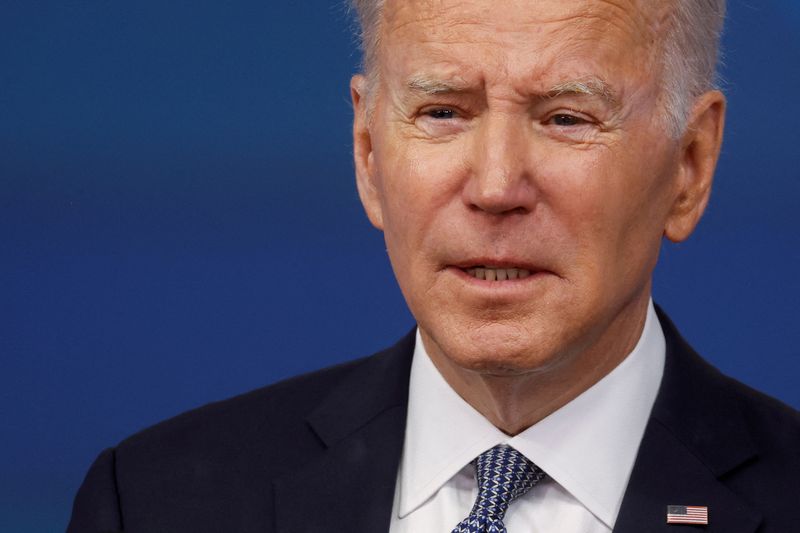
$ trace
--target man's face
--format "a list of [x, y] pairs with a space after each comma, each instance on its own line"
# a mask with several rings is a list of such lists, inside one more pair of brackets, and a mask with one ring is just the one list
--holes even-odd
[[[492, 0], [388, 0], [386, 8], [372, 114], [356, 123], [356, 156], [360, 192], [370, 219], [383, 231], [397, 280], [433, 356], [443, 355], [463, 368], [504, 375], [543, 370], [594, 350], [612, 332], [637, 319], [646, 304], [661, 239], [670, 222], [680, 187], [682, 147], [667, 135], [659, 103], [658, 30], [665, 13], [657, 8], [640, 9], [634, 0], [517, 0], [499, 3]], [[367, 105], [356, 93], [357, 114]]]

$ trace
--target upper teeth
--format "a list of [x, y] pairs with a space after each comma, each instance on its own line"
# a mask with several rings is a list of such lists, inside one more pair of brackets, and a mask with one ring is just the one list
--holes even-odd
[[484, 279], [490, 281], [500, 281], [516, 279], [522, 279], [531, 275], [530, 271], [526, 269], [510, 268], [498, 268], [476, 267], [465, 270], [468, 274], [479, 279]]

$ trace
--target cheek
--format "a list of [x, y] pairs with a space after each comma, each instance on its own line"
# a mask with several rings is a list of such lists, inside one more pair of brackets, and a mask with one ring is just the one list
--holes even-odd
[[606, 148], [600, 148], [576, 152], [575, 148], [563, 148], [549, 151], [547, 156], [540, 158], [536, 170], [536, 180], [541, 197], [538, 208], [547, 211], [548, 218], [555, 220], [571, 241], [594, 240], [595, 234], [604, 230], [608, 225], [605, 219], [615, 211], [609, 203], [614, 201], [615, 173], [610, 170], [613, 166], [613, 155]]
[[631, 156], [630, 152], [618, 153], [609, 148], [600, 148], [595, 151], [575, 155], [552, 153], [540, 168], [541, 193], [544, 198], [544, 207], [571, 245], [576, 256], [574, 275], [595, 278], [608, 278], [613, 272], [640, 270], [654, 261], [663, 228], [664, 176], [658, 175], [658, 165], [645, 164], [638, 158]]
[[466, 167], [458, 151], [446, 146], [407, 142], [395, 142], [376, 159], [383, 162], [380, 169], [380, 191], [385, 223], [385, 231], [388, 244], [414, 250], [416, 256], [423, 250], [426, 237], [435, 234], [434, 227], [447, 221], [447, 215], [458, 195]]

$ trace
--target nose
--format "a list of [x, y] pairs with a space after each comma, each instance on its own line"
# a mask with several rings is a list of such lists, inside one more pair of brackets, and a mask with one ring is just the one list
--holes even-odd
[[469, 177], [462, 190], [464, 203], [471, 209], [495, 215], [530, 212], [533, 208], [537, 197], [530, 167], [530, 140], [526, 126], [526, 118], [512, 113], [488, 113], [476, 132], [472, 153]]

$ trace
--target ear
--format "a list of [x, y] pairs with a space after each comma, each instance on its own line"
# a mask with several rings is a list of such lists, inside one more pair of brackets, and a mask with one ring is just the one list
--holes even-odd
[[664, 230], [664, 235], [673, 242], [681, 242], [690, 237], [707, 206], [722, 141], [722, 134], [725, 128], [725, 97], [720, 91], [710, 91], [699, 97], [694, 107], [686, 131], [681, 139], [678, 172], [677, 193]]
[[354, 158], [357, 187], [360, 199], [370, 221], [378, 230], [383, 230], [383, 223], [382, 210], [379, 191], [377, 187], [372, 146], [372, 138], [370, 130], [370, 120], [367, 97], [367, 79], [362, 75], [356, 75], [352, 77], [350, 85], [352, 102], [354, 111], [353, 134]]
[[687, 130], [681, 138], [677, 186], [675, 200], [667, 220], [664, 233], [667, 238], [674, 242], [681, 242], [690, 236], [700, 219], [708, 203], [723, 136], [726, 104], [725, 96], [719, 91], [710, 91], [700, 97], [694, 107]]

